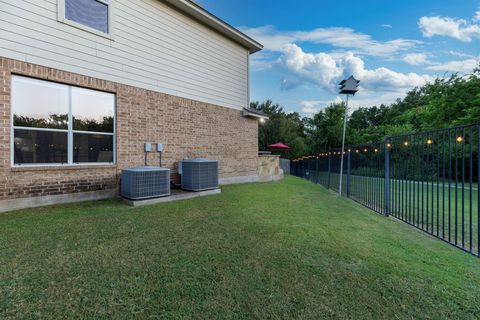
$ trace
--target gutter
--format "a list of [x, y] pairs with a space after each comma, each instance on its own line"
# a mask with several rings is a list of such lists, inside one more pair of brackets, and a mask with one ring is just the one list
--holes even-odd
[[269, 118], [270, 117], [266, 114], [262, 112], [252, 108], [244, 108], [242, 111], [242, 116], [247, 117], [260, 119], [262, 121], [268, 120]]

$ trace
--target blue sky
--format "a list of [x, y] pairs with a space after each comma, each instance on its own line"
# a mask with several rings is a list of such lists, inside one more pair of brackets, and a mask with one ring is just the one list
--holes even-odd
[[272, 1], [262, 0], [198, 0], [197, 2], [214, 14], [264, 44], [264, 50], [251, 56], [251, 99], [262, 101], [268, 98], [283, 105], [286, 111], [296, 111], [308, 116], [340, 98], [336, 93], [336, 86], [340, 80], [352, 74], [361, 80], [361, 91], [352, 101], [352, 107], [369, 106], [392, 102], [399, 97], [403, 97], [408, 90], [451, 72], [468, 73], [478, 64], [480, 53], [480, 0], [413, 0], [393, 1], [363, 0], [359, 1], [281, 0]]

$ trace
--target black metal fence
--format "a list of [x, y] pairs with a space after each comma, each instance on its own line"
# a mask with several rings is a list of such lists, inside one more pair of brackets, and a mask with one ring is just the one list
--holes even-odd
[[332, 149], [315, 155], [294, 160], [291, 164], [291, 174], [322, 185], [338, 192], [340, 181], [340, 159], [344, 156], [344, 167], [342, 177], [342, 196], [346, 196], [375, 211], [386, 216], [390, 215], [474, 255], [480, 256], [480, 189], [478, 183], [480, 179], [480, 163], [479, 159], [480, 141], [480, 125], [471, 125], [389, 137], [381, 142], [365, 145], [346, 146], [343, 156], [340, 149]]

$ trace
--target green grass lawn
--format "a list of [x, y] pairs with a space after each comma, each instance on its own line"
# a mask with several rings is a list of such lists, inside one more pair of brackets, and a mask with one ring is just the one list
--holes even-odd
[[[390, 179], [390, 213], [394, 216], [406, 221], [468, 251], [478, 253], [478, 187], [475, 182], [470, 189], [470, 185], [467, 181], [462, 188], [461, 181], [455, 185], [455, 181], [449, 183], [440, 179], [438, 184], [434, 181], [419, 181]], [[384, 205], [384, 178], [352, 175], [350, 197], [378, 211], [383, 211]], [[327, 185], [328, 172], [322, 172], [310, 171], [310, 180]], [[340, 174], [330, 173], [330, 185], [333, 190], [338, 190]], [[343, 179], [343, 190], [345, 195], [347, 180], [344, 174]]]
[[209, 319], [313, 319], [330, 318], [381, 319], [478, 319], [480, 315], [480, 260], [405, 224], [379, 215], [353, 202], [302, 179], [288, 177], [282, 182], [224, 187], [221, 195], [134, 209], [117, 200], [104, 201], [20, 211], [0, 215], [0, 318], [42, 318]]

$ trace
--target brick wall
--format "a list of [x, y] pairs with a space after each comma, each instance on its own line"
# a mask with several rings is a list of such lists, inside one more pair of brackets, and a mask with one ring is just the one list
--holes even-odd
[[[258, 139], [258, 121], [242, 117], [240, 111], [133, 87], [111, 82], [4, 58], [0, 59], [0, 200], [18, 198], [110, 189], [118, 187], [119, 174], [122, 168], [144, 164], [143, 142], [163, 143], [165, 150], [161, 165], [170, 167], [174, 173], [179, 159], [195, 157], [205, 157], [219, 160], [221, 177], [251, 176], [258, 174]], [[10, 151], [10, 130], [11, 124], [10, 99], [11, 73], [116, 93], [117, 99], [117, 164], [97, 166], [71, 166], [40, 168], [11, 168]], [[149, 154], [149, 165], [159, 165], [158, 153]]]

